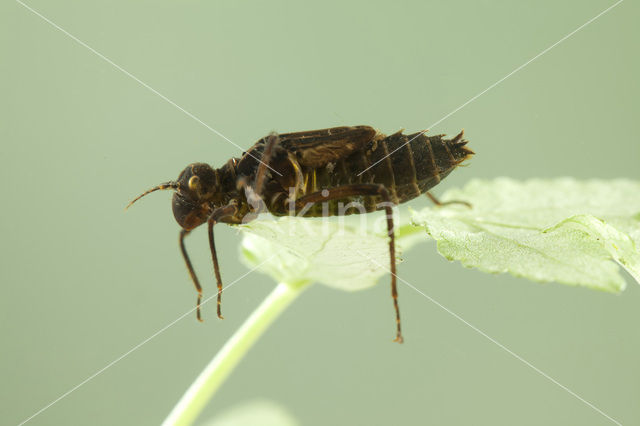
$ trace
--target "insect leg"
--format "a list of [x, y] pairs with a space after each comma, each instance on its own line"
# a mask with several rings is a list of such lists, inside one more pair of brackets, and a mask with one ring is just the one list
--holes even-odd
[[262, 155], [260, 163], [257, 170], [254, 185], [255, 196], [261, 197], [264, 186], [264, 180], [266, 176], [267, 171], [267, 167], [270, 163], [273, 156], [273, 152], [276, 146], [280, 140], [278, 134], [272, 132], [267, 138], [265, 148]]
[[182, 229], [179, 235], [179, 242], [181, 251], [189, 273], [195, 286], [198, 293], [197, 300], [196, 309], [196, 313], [198, 321], [202, 322], [201, 316], [200, 307], [202, 296], [202, 288], [196, 275], [191, 262], [187, 253], [184, 242], [184, 238], [191, 232], [188, 230]]
[[229, 205], [217, 209], [211, 214], [208, 220], [208, 231], [209, 241], [213, 264], [214, 268], [214, 272], [217, 284], [217, 315], [219, 319], [224, 319], [221, 313], [221, 304], [222, 282], [216, 251], [213, 231], [213, 227], [221, 218], [235, 214], [237, 212], [237, 208], [233, 205]]
[[214, 240], [213, 227], [216, 222], [210, 220], [208, 223], [208, 229], [209, 241], [213, 264], [214, 268], [214, 272], [217, 284], [217, 315], [219, 319], [224, 319], [221, 313], [221, 301], [222, 283], [216, 251], [215, 244]]
[[394, 226], [392, 208], [392, 202], [388, 191], [383, 185], [375, 184], [351, 184], [316, 192], [302, 197], [296, 201], [296, 206], [301, 207], [309, 203], [319, 202], [356, 196], [371, 195], [380, 195], [384, 201], [383, 205], [386, 213], [389, 242], [390, 265], [391, 275], [391, 290], [396, 316], [397, 334], [394, 341], [399, 343], [403, 342], [398, 301], [395, 248]]
[[442, 202], [432, 194], [429, 192], [425, 193], [436, 206], [441, 207], [446, 205], [455, 204], [461, 204], [467, 206], [468, 208], [472, 208], [471, 204], [465, 201], [454, 200], [443, 202]]

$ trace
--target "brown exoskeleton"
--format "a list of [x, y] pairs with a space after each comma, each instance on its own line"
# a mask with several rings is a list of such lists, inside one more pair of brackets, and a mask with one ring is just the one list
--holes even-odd
[[221, 318], [221, 298], [222, 284], [214, 241], [213, 226], [218, 223], [239, 224], [255, 218], [256, 214], [265, 211], [277, 216], [292, 214], [310, 217], [343, 213], [340, 207], [357, 199], [363, 206], [362, 211], [348, 210], [345, 214], [386, 210], [389, 240], [391, 287], [396, 315], [397, 332], [395, 341], [403, 342], [397, 298], [395, 246], [391, 206], [405, 202], [425, 193], [435, 202], [440, 204], [428, 191], [462, 162], [474, 154], [467, 147], [462, 132], [452, 139], [443, 139], [443, 135], [427, 136], [422, 133], [405, 135], [400, 132], [387, 136], [368, 126], [347, 126], [285, 134], [273, 134], [261, 139], [239, 158], [233, 158], [217, 170], [204, 163], [192, 163], [180, 173], [177, 180], [158, 185], [134, 199], [129, 206], [142, 197], [157, 190], [171, 189], [175, 191], [172, 204], [175, 219], [182, 228], [179, 235], [180, 248], [190, 275], [197, 290], [197, 319], [201, 320], [200, 307], [202, 289], [185, 248], [184, 239], [195, 228], [207, 222], [210, 247], [218, 289], [217, 300], [217, 314]]

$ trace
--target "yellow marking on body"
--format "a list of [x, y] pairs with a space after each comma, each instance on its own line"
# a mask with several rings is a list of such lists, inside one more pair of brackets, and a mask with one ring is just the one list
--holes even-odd
[[316, 173], [316, 169], [313, 169], [312, 174], [312, 193], [313, 193], [317, 192], [317, 188]]
[[295, 190], [296, 194], [299, 192], [305, 193], [305, 189], [306, 181], [304, 175], [300, 166], [296, 158], [292, 153], [288, 153], [288, 159], [294, 170], [295, 174]]
[[304, 181], [302, 193], [301, 195], [303, 196], [307, 194], [308, 192], [307, 187], [308, 189], [309, 173], [305, 173], [304, 176]]

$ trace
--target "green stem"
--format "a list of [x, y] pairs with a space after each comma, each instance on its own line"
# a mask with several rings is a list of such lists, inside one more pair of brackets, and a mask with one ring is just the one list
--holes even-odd
[[268, 327], [291, 302], [308, 286], [307, 282], [299, 284], [293, 284], [279, 283], [276, 287], [256, 309], [220, 350], [201, 373], [189, 388], [165, 420], [162, 426], [185, 425], [191, 425], [210, 399], [248, 351]]

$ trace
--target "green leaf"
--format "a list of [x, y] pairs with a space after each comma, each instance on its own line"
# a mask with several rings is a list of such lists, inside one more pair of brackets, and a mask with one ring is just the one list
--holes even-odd
[[[442, 197], [443, 201], [460, 200], [470, 202], [474, 208], [457, 205], [427, 208], [413, 215], [413, 225], [400, 222], [395, 235], [398, 255], [418, 241], [427, 240], [423, 231], [436, 240], [438, 251], [449, 260], [458, 260], [465, 266], [492, 273], [507, 273], [541, 282], [555, 282], [588, 287], [611, 292], [621, 291], [626, 286], [617, 264], [622, 266], [640, 283], [640, 182], [627, 180], [597, 181], [579, 181], [568, 178], [520, 182], [504, 178], [490, 180], [473, 180], [462, 189], [450, 190]], [[260, 269], [280, 282], [295, 283], [317, 282], [352, 292], [374, 285], [380, 276], [388, 274], [388, 244], [383, 212], [328, 220], [290, 217], [275, 220], [267, 215], [240, 227], [245, 233], [242, 248], [243, 259], [252, 267], [261, 264]], [[358, 226], [360, 220], [366, 220], [367, 226]]]
[[[309, 282], [318, 282], [336, 288], [348, 291], [357, 291], [374, 285], [380, 276], [388, 273], [389, 263], [388, 240], [383, 213], [377, 212], [368, 215], [368, 220], [361, 227], [358, 220], [351, 217], [328, 221], [312, 218], [284, 217], [275, 220], [271, 217], [263, 215], [260, 219], [240, 226], [245, 233], [241, 250], [243, 260], [251, 267], [261, 265], [259, 269], [273, 277], [277, 281], [291, 284]], [[407, 224], [400, 227], [396, 233], [396, 253], [399, 261], [401, 252], [421, 240], [415, 227]]]
[[449, 260], [459, 260], [465, 267], [474, 267], [486, 272], [497, 273], [506, 272], [536, 281], [547, 282], [553, 281], [571, 285], [579, 285], [606, 291], [616, 292], [625, 289], [625, 280], [620, 274], [617, 264], [621, 265], [640, 283], [640, 182], [627, 180], [597, 181], [579, 181], [568, 178], [520, 182], [504, 178], [492, 180], [473, 180], [462, 189], [449, 190], [442, 200], [463, 200], [473, 204], [472, 210], [455, 204], [441, 208], [427, 208], [414, 215], [413, 223], [424, 228], [437, 242], [438, 251]]

